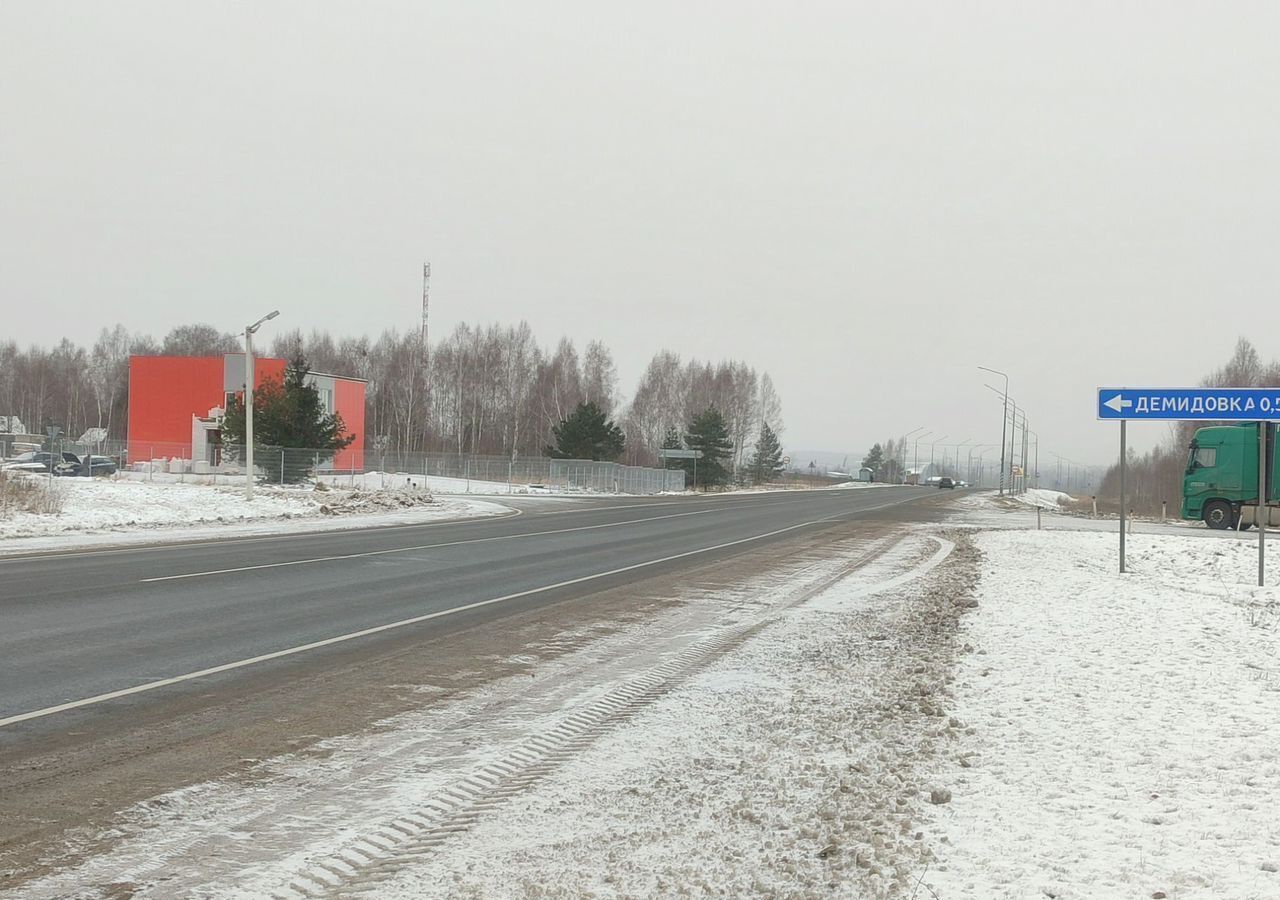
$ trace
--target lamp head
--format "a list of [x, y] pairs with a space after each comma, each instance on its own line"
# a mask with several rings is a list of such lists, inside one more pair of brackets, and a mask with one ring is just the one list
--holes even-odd
[[276, 318], [279, 314], [279, 310], [274, 310], [245, 329], [250, 333], [255, 333], [262, 324], [272, 319]]

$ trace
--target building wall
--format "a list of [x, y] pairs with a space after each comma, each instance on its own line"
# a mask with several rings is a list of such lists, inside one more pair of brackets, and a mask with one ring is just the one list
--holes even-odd
[[[205, 417], [212, 408], [225, 406], [227, 393], [242, 391], [244, 379], [244, 354], [229, 354], [225, 357], [134, 356], [130, 358], [128, 443], [130, 460], [144, 460], [152, 457], [187, 456], [192, 440], [192, 416]], [[334, 407], [357, 439], [353, 445], [339, 454], [342, 468], [363, 463], [364, 383], [320, 375], [316, 381], [332, 392]], [[281, 359], [257, 357], [254, 368], [255, 389], [267, 381], [283, 379], [287, 361]]]
[[132, 356], [129, 361], [129, 393], [128, 452], [130, 461], [149, 459], [153, 456], [176, 456], [173, 445], [190, 445], [193, 415], [207, 416], [208, 409], [224, 405], [222, 357]]
[[364, 382], [335, 379], [334, 391], [335, 412], [342, 417], [347, 433], [355, 435], [355, 441], [347, 448], [335, 455], [334, 468], [363, 470], [365, 439], [365, 386]]
[[[245, 381], [245, 357], [243, 353], [234, 353], [223, 356], [223, 383], [225, 391], [239, 394], [243, 389]], [[286, 364], [286, 360], [259, 356], [255, 352], [254, 376], [255, 390], [266, 380], [283, 380]]]

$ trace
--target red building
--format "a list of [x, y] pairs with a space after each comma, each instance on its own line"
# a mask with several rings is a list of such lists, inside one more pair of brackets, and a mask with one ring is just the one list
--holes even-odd
[[[242, 394], [246, 375], [244, 354], [229, 354], [221, 357], [130, 356], [129, 365], [129, 398], [128, 453], [131, 461], [171, 457], [187, 458], [200, 463], [217, 464], [221, 443], [220, 420], [230, 397]], [[348, 433], [356, 437], [351, 445], [335, 455], [332, 465], [338, 470], [363, 467], [365, 400], [365, 384], [363, 380], [312, 372], [307, 379], [316, 387], [327, 412], [340, 414]], [[283, 380], [286, 360], [254, 356], [255, 390], [265, 382]]]

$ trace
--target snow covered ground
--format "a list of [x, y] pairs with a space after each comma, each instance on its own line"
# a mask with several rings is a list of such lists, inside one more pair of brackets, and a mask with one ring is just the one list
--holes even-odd
[[835, 483], [818, 487], [814, 487], [806, 484], [788, 485], [767, 485], [739, 488], [717, 492], [719, 494], [744, 494], [774, 492], [788, 492], [822, 490], [838, 490], [901, 487], [901, 485], [895, 485], [884, 483], [873, 483], [849, 481]]
[[1060, 510], [1063, 502], [1074, 500], [1069, 494], [1054, 490], [1039, 488], [1029, 488], [1023, 492], [1012, 496], [1013, 501], [1025, 505], [1051, 510]]
[[952, 801], [933, 816], [944, 841], [923, 881], [940, 898], [1045, 897], [1280, 898], [1280, 661], [1280, 591], [1255, 587], [1256, 552], [1252, 542], [1201, 540], [1192, 535], [1133, 535], [1129, 547], [1132, 574], [1116, 574], [1114, 535], [1052, 531], [997, 531], [976, 536], [984, 557], [977, 607], [965, 620], [962, 639], [976, 651], [962, 656], [956, 673], [954, 715], [976, 730], [971, 739], [960, 743], [940, 778], [954, 792]]
[[328, 896], [326, 885], [380, 897], [670, 896], [711, 891], [724, 896], [805, 895], [885, 896], [908, 889], [929, 853], [915, 826], [923, 812], [926, 768], [953, 728], [939, 713], [958, 608], [937, 588], [974, 569], [975, 558], [951, 568], [952, 542], [915, 536], [899, 544], [860, 537], [729, 589], [707, 591], [695, 585], [663, 616], [604, 636], [522, 674], [446, 704], [425, 704], [364, 734], [326, 741], [316, 752], [264, 762], [246, 785], [230, 779], [195, 786], [140, 805], [121, 821], [114, 850], [69, 871], [23, 886], [24, 897], [104, 896], [124, 881], [136, 897]]
[[119, 823], [122, 839], [108, 855], [23, 888], [29, 897], [66, 896], [68, 889], [127, 880], [137, 896], [326, 896], [348, 890], [385, 898], [724, 896], [1004, 898], [1280, 898], [1280, 589], [1254, 587], [1255, 543], [1201, 529], [1132, 535], [1128, 576], [1115, 573], [1115, 534], [1024, 527], [1027, 511], [984, 510], [990, 528], [922, 526], [897, 543], [857, 541], [723, 591], [690, 593], [661, 618], [610, 634], [466, 698], [405, 713], [370, 732], [324, 742], [318, 754], [264, 761], [249, 783], [212, 781], [142, 805]]
[[[1093, 517], [1061, 511], [1061, 503], [1067, 495], [1059, 495], [1057, 509], [1041, 505], [1045, 501], [1023, 503], [1012, 497], [1000, 498], [994, 490], [964, 494], [955, 500], [949, 521], [979, 527], [1010, 528], [1037, 528], [1037, 521], [1043, 529], [1054, 530], [1087, 531], [1103, 531], [1118, 535], [1118, 518], [1105, 516]], [[1256, 543], [1256, 534], [1211, 530], [1199, 522], [1185, 521], [1171, 516], [1164, 522], [1141, 519], [1130, 519], [1131, 532], [1139, 534], [1168, 534], [1237, 540], [1253, 538]], [[1044, 491], [1051, 495], [1059, 492]]]
[[0, 519], [0, 554], [50, 549], [67, 549], [142, 541], [185, 540], [295, 531], [366, 527], [382, 524], [407, 524], [445, 519], [508, 514], [511, 510], [496, 503], [466, 498], [438, 498], [424, 491], [361, 491], [258, 487], [252, 501], [244, 499], [242, 488], [161, 481], [68, 478], [42, 480], [47, 490], [56, 491], [62, 498], [62, 510], [56, 514], [17, 513]]
[[503, 495], [508, 494], [548, 493], [552, 490], [546, 486], [533, 487], [529, 485], [442, 476], [432, 476], [399, 472], [368, 472], [364, 474], [321, 476], [321, 480], [338, 487], [352, 487], [370, 490], [387, 489], [425, 489], [434, 493], [455, 494]]

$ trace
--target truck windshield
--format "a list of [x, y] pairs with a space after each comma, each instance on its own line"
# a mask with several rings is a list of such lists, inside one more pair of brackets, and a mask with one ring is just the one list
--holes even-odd
[[1204, 467], [1212, 467], [1216, 465], [1216, 448], [1195, 448], [1192, 452], [1189, 464], [1189, 469], [1194, 469]]

